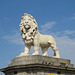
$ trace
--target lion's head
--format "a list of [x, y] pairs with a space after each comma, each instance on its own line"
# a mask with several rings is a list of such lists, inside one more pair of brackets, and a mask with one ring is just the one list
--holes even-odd
[[22, 37], [25, 42], [25, 43], [29, 43], [33, 42], [34, 38], [38, 31], [37, 23], [33, 16], [32, 16], [28, 14], [24, 14], [24, 16], [22, 16], [21, 22], [19, 26], [20, 26], [20, 31], [22, 31]]

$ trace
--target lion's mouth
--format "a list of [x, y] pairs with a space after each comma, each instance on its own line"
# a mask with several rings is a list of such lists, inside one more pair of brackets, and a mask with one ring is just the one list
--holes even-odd
[[31, 28], [30, 25], [25, 25], [26, 26], [24, 26], [26, 30], [27, 28], [27, 30]]

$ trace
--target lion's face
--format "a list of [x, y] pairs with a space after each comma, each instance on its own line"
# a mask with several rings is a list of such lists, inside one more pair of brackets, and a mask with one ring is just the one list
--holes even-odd
[[33, 24], [33, 23], [32, 19], [28, 16], [25, 16], [23, 19], [23, 26], [24, 26], [26, 30], [31, 28]]
[[20, 25], [20, 29], [22, 32], [22, 37], [26, 44], [27, 43], [32, 43], [36, 34], [37, 34], [38, 30], [37, 24], [35, 19], [30, 15], [28, 14], [26, 14], [22, 17]]

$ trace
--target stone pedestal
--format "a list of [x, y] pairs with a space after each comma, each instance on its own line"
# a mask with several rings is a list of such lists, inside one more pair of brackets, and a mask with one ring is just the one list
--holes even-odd
[[8, 65], [8, 67], [1, 69], [0, 70], [1, 71], [5, 73], [5, 75], [75, 75], [75, 70], [74, 65], [70, 63], [70, 60], [56, 58], [43, 56], [37, 55], [28, 55], [30, 56], [26, 56], [18, 57], [16, 58], [11, 61], [11, 64]]

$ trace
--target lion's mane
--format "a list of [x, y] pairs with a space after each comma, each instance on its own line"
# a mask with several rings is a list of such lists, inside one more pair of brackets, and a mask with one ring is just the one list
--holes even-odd
[[[38, 28], [37, 23], [33, 16], [30, 15], [25, 13], [24, 16], [22, 16], [21, 22], [19, 26], [20, 26], [20, 31], [22, 31], [21, 36], [22, 34], [22, 40], [23, 38], [24, 42], [28, 44], [33, 42], [34, 40], [35, 35], [38, 33]], [[31, 24], [29, 29], [26, 29], [24, 24], [26, 20], [25, 19], [26, 16], [29, 17], [32, 23], [33, 24]]]

